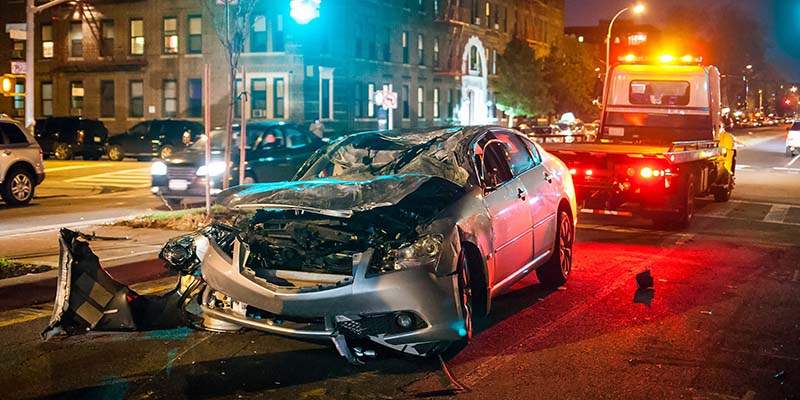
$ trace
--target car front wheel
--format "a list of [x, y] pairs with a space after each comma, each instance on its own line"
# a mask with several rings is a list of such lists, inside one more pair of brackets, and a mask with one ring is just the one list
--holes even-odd
[[112, 161], [122, 161], [124, 158], [124, 152], [121, 146], [117, 145], [113, 145], [109, 147], [108, 152], [108, 158]]
[[68, 144], [64, 143], [58, 143], [54, 150], [54, 157], [58, 160], [69, 160], [73, 158], [72, 150]]
[[30, 202], [34, 195], [35, 188], [33, 176], [28, 170], [17, 168], [9, 173], [6, 177], [1, 189], [2, 198], [8, 205], [17, 206], [25, 205]]
[[563, 209], [559, 209], [558, 214], [558, 224], [556, 230], [556, 236], [553, 247], [553, 254], [546, 263], [536, 270], [537, 277], [542, 284], [549, 287], [557, 287], [565, 284], [569, 278], [573, 257], [574, 230], [574, 226], [568, 212]]

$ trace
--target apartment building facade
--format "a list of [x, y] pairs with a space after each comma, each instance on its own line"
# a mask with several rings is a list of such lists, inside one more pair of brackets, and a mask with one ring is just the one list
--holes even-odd
[[[526, 39], [541, 56], [563, 35], [563, 0], [323, 0], [318, 18], [302, 26], [289, 17], [289, 0], [259, 0], [247, 23], [248, 31], [240, 64], [246, 68], [246, 82], [237, 76], [237, 92], [246, 92], [249, 101], [243, 110], [237, 105], [235, 115], [245, 114], [252, 120], [284, 120], [305, 124], [320, 119], [328, 131], [343, 132], [373, 129], [385, 126], [386, 113], [375, 101], [375, 92], [389, 86], [399, 95], [393, 123], [395, 127], [437, 126], [457, 124], [503, 123], [503, 115], [497, 112], [492, 82], [498, 74], [496, 60], [514, 34]], [[79, 115], [103, 120], [113, 133], [121, 132], [141, 120], [157, 118], [203, 119], [202, 80], [204, 64], [211, 65], [211, 124], [222, 125], [227, 107], [227, 61], [213, 22], [224, 8], [214, 0], [94, 0], [54, 7], [38, 15], [35, 29], [36, 83], [34, 90], [36, 118], [52, 115]], [[0, 99], [0, 111], [9, 109], [12, 116], [21, 116], [12, 98]], [[19, 22], [16, 16], [3, 16], [4, 24]]]

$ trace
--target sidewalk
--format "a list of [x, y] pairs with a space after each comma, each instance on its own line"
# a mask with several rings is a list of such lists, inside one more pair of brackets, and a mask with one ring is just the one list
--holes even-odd
[[[159, 229], [137, 229], [133, 228], [101, 225], [80, 229], [81, 232], [88, 234], [94, 233], [98, 236], [129, 239], [123, 240], [95, 240], [90, 242], [90, 246], [100, 259], [101, 263], [115, 278], [126, 284], [142, 282], [163, 277], [170, 273], [158, 258], [158, 253], [165, 242], [171, 238], [189, 232]], [[47, 272], [0, 280], [0, 311], [50, 301], [55, 297], [55, 286], [58, 273], [55, 269]], [[57, 267], [59, 254], [58, 231], [50, 231], [10, 237], [0, 238], [0, 255], [21, 262], [46, 265]]]

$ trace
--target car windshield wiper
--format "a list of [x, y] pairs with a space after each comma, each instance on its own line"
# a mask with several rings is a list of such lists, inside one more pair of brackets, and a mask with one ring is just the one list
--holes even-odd
[[231, 207], [235, 210], [273, 209], [296, 210], [305, 211], [327, 216], [345, 218], [350, 218], [354, 212], [350, 210], [334, 210], [324, 209], [294, 205], [290, 205], [269, 203], [253, 203], [251, 204], [242, 204]]

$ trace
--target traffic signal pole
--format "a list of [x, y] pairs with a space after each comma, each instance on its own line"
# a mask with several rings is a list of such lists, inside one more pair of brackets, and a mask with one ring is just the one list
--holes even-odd
[[34, 0], [27, 0], [26, 7], [26, 60], [25, 83], [25, 127], [31, 127], [34, 122], [34, 89], [35, 81], [34, 56], [35, 14], [57, 5], [69, 1], [67, 0], [53, 0], [41, 5], [37, 7]]

